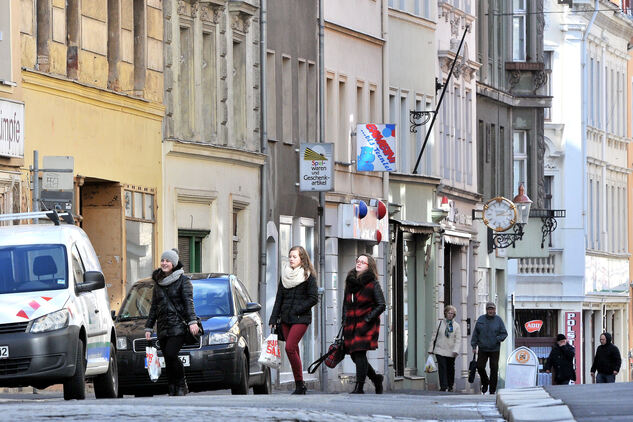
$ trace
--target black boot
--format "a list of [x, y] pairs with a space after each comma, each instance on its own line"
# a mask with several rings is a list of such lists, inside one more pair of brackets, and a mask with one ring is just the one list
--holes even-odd
[[305, 395], [307, 391], [307, 388], [304, 381], [295, 381], [295, 389], [293, 393], [290, 394], [297, 395]]
[[375, 393], [378, 394], [383, 394], [383, 384], [384, 376], [380, 374], [376, 374], [371, 380], [375, 387]]
[[177, 392], [177, 388], [178, 388], [176, 384], [170, 384], [172, 383], [168, 384], [168, 395], [171, 396], [175, 396]]
[[184, 396], [188, 394], [189, 392], [187, 384], [185, 379], [182, 379], [179, 383], [177, 387], [176, 396]]
[[363, 387], [364, 389], [364, 382], [356, 382], [356, 384], [354, 390], [349, 394], [364, 394]]

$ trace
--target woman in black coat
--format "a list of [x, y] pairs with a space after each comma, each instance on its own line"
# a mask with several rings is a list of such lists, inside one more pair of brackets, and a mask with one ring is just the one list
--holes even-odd
[[285, 341], [285, 350], [292, 369], [295, 382], [295, 391], [291, 394], [306, 394], [307, 389], [303, 380], [302, 364], [298, 345], [312, 320], [311, 308], [318, 303], [318, 295], [316, 279], [316, 274], [306, 250], [300, 246], [295, 246], [290, 249], [288, 257], [289, 265], [283, 266], [281, 280], [278, 286], [275, 303], [269, 321], [271, 331], [280, 323]]
[[367, 375], [373, 383], [377, 394], [383, 394], [383, 375], [377, 374], [367, 359], [367, 350], [377, 350], [380, 324], [380, 316], [385, 309], [385, 300], [378, 278], [376, 262], [371, 255], [361, 254], [356, 260], [355, 269], [349, 272], [346, 279], [343, 308], [343, 331], [345, 352], [350, 354], [356, 366], [356, 384], [352, 394], [362, 394]]
[[576, 381], [576, 374], [573, 366], [575, 353], [574, 347], [568, 344], [566, 337], [562, 334], [558, 334], [556, 339], [557, 343], [552, 349], [544, 367], [547, 373], [554, 372], [554, 384], [563, 385], [567, 385], [572, 380]]
[[170, 396], [185, 396], [189, 391], [186, 383], [183, 365], [178, 356], [185, 339], [188, 330], [194, 335], [198, 334], [199, 329], [194, 308], [192, 283], [185, 275], [176, 249], [164, 251], [161, 257], [160, 267], [153, 272], [152, 277], [155, 283], [153, 291], [152, 302], [145, 328], [145, 337], [149, 341], [155, 323], [157, 323], [157, 336], [165, 361]]

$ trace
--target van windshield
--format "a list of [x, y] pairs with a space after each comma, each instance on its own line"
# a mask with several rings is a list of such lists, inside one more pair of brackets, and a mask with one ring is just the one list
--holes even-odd
[[68, 287], [68, 277], [66, 248], [62, 245], [55, 245], [48, 244], [44, 245], [0, 246], [0, 294], [22, 292], [26, 292], [50, 290], [60, 290]]

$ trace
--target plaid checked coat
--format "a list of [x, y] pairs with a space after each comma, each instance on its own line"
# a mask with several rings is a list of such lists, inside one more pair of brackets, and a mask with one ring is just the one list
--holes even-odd
[[343, 310], [344, 326], [343, 331], [345, 352], [349, 354], [358, 351], [364, 351], [377, 349], [380, 323], [380, 316], [385, 309], [385, 299], [379, 283], [369, 271], [362, 272], [358, 277], [355, 270], [351, 270], [347, 277], [344, 297]]

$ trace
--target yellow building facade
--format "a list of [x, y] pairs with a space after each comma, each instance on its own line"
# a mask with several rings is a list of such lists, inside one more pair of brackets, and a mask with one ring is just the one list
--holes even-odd
[[[73, 160], [74, 192], [73, 210], [80, 218], [80, 224], [90, 237], [99, 257], [107, 281], [112, 310], [118, 308], [130, 285], [140, 278], [149, 277], [156, 266], [162, 246], [161, 219], [162, 165], [163, 77], [162, 40], [162, 0], [128, 0], [103, 1], [91, 0], [19, 0], [22, 14], [19, 20], [21, 82], [25, 107], [25, 124], [24, 169], [34, 165], [33, 151], [38, 151], [40, 168], [44, 167], [44, 156], [70, 156]], [[23, 181], [28, 180], [29, 171], [23, 169]], [[29, 210], [35, 209], [35, 204], [29, 202]], [[51, 207], [50, 201], [39, 205]]]

